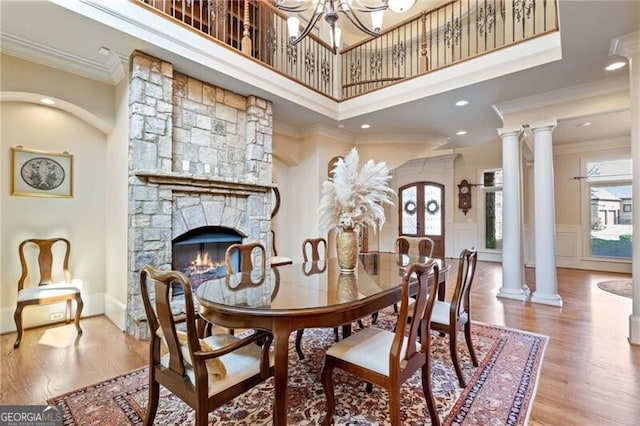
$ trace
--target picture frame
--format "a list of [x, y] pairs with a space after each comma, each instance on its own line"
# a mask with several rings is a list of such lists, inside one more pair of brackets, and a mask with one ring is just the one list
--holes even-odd
[[73, 198], [73, 155], [67, 152], [51, 152], [24, 148], [20, 146], [11, 147], [11, 181], [10, 195], [16, 196]]

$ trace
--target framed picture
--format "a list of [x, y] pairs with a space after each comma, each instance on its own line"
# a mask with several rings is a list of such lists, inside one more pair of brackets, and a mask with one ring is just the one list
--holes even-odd
[[11, 147], [11, 183], [10, 194], [16, 196], [53, 197], [69, 198], [73, 196], [73, 155], [66, 152], [58, 153], [27, 149], [19, 147]]

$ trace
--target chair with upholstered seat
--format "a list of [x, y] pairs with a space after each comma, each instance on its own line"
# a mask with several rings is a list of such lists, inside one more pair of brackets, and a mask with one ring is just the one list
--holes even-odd
[[[83, 302], [80, 288], [72, 283], [72, 278], [69, 268], [70, 242], [64, 238], [52, 238], [50, 239], [28, 239], [20, 243], [18, 250], [22, 271], [18, 284], [17, 304], [14, 316], [17, 332], [17, 338], [14, 344], [14, 349], [19, 347], [23, 334], [22, 315], [23, 309], [27, 306], [66, 302], [66, 310], [65, 321], [69, 322], [71, 317], [72, 300], [76, 301], [75, 324], [78, 335], [83, 332], [80, 326], [80, 319], [83, 307]], [[39, 273], [39, 281], [37, 286], [33, 287], [26, 286], [27, 280], [31, 274], [29, 268], [29, 263], [27, 259], [27, 253], [33, 246], [37, 251], [37, 258]], [[55, 282], [52, 276], [53, 271], [58, 272], [61, 268], [63, 279]], [[62, 254], [57, 251], [58, 245], [62, 250]], [[54, 260], [58, 261], [54, 268]]]
[[[152, 425], [159, 407], [160, 384], [195, 410], [195, 424], [201, 426], [208, 425], [208, 413], [267, 379], [274, 373], [269, 349], [272, 341], [271, 333], [257, 332], [242, 339], [226, 334], [216, 334], [200, 340], [197, 334], [196, 317], [190, 282], [185, 275], [177, 271], [161, 271], [147, 265], [140, 271], [140, 286], [143, 304], [150, 330], [149, 399], [144, 425]], [[176, 320], [171, 311], [171, 287], [174, 282], [183, 288], [185, 299], [185, 317]], [[161, 350], [161, 346], [166, 346], [166, 351]], [[256, 342], [264, 342], [261, 347]], [[179, 329], [178, 324], [186, 329]]]
[[[305, 263], [304, 268], [309, 261], [311, 264], [307, 272], [305, 269], [305, 274], [310, 275], [316, 273], [320, 273], [324, 272], [326, 265], [322, 268], [317, 267], [319, 262], [327, 259], [328, 251], [327, 242], [325, 238], [320, 237], [318, 238], [308, 238], [303, 241], [302, 247], [303, 259]], [[300, 360], [304, 359], [304, 355], [302, 351], [301, 345], [304, 329], [298, 329], [296, 336], [295, 347]], [[334, 337], [335, 341], [338, 341], [338, 328], [334, 327]]]
[[276, 242], [275, 231], [271, 229], [270, 233], [271, 237], [271, 242], [272, 256], [270, 262], [272, 267], [288, 265], [293, 263], [292, 259], [287, 257], [278, 255], [277, 247], [276, 246]]
[[[431, 238], [423, 237], [418, 240], [418, 256], [423, 257], [432, 257], [434, 246], [434, 242]], [[411, 245], [408, 239], [403, 237], [399, 237], [396, 241], [396, 253], [400, 254], [409, 255], [410, 251]], [[398, 305], [394, 303], [393, 307], [396, 314], [398, 311]], [[410, 305], [413, 304], [413, 299], [409, 300]]]
[[[416, 300], [414, 307], [416, 317], [409, 319], [407, 311], [407, 303], [403, 303], [400, 309], [399, 320], [395, 332], [384, 330], [374, 327], [368, 327], [334, 344], [327, 350], [321, 379], [327, 399], [327, 413], [323, 424], [332, 424], [336, 404], [332, 380], [333, 369], [338, 368], [359, 376], [368, 382], [386, 388], [389, 393], [389, 402], [390, 420], [392, 425], [401, 425], [400, 403], [401, 399], [401, 385], [421, 368], [423, 391], [428, 407], [432, 425], [440, 425], [435, 402], [432, 392], [430, 332], [429, 327], [437, 286], [439, 270], [436, 262], [430, 261], [425, 264], [410, 264], [407, 268], [402, 280], [401, 300], [406, 302], [411, 294], [415, 294]], [[418, 343], [418, 333], [423, 337]], [[411, 291], [410, 286], [416, 286], [415, 290]]]
[[457, 349], [457, 335], [460, 330], [464, 329], [465, 340], [474, 366], [478, 367], [478, 362], [471, 339], [470, 291], [475, 273], [478, 252], [474, 249], [463, 249], [459, 256], [458, 271], [456, 285], [450, 302], [436, 301], [431, 321], [431, 326], [433, 330], [449, 334], [450, 352], [453, 364], [461, 387], [465, 387], [466, 383], [460, 365]]

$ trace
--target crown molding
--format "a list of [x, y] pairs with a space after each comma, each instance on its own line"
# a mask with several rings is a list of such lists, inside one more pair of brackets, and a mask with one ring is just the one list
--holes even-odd
[[562, 155], [580, 153], [588, 151], [611, 150], [624, 148], [631, 149], [631, 141], [630, 137], [619, 137], [617, 138], [603, 139], [555, 145], [553, 145], [553, 155]]
[[330, 127], [320, 124], [316, 124], [309, 126], [305, 127], [305, 129], [301, 131], [300, 138], [319, 137], [326, 137], [340, 140], [346, 143], [354, 144], [355, 137], [352, 133], [342, 130]]
[[573, 86], [553, 91], [546, 92], [526, 97], [514, 99], [507, 101], [494, 104], [493, 107], [499, 117], [503, 119], [507, 115], [528, 110], [540, 108], [569, 101], [583, 99], [623, 91], [629, 91], [629, 79], [625, 76]]
[[418, 144], [428, 146], [432, 146], [434, 149], [447, 143], [448, 141], [446, 137], [426, 134], [414, 133], [381, 133], [377, 134], [373, 134], [359, 135], [355, 137], [355, 145], [374, 144]]
[[106, 63], [97, 62], [42, 44], [0, 31], [0, 52], [5, 54], [84, 77], [110, 84], [116, 84], [125, 76], [128, 65], [128, 58], [112, 52]]
[[628, 59], [630, 59], [632, 54], [640, 52], [640, 32], [637, 32], [625, 35], [613, 39], [610, 46], [609, 55], [618, 55], [626, 57]]

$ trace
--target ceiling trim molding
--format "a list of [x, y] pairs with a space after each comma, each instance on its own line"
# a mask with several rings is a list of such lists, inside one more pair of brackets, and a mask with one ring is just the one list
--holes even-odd
[[337, 129], [320, 124], [315, 124], [305, 128], [305, 129], [301, 131], [301, 138], [322, 137], [326, 137], [330, 138], [337, 139], [346, 143], [354, 144], [354, 135], [349, 132], [343, 130]]
[[626, 136], [616, 138], [604, 139], [589, 141], [585, 141], [570, 143], [555, 145], [553, 145], [553, 155], [562, 155], [580, 153], [588, 151], [609, 150], [625, 148], [631, 149], [631, 138]]
[[413, 133], [382, 133], [374, 134], [361, 135], [357, 135], [354, 142], [356, 145], [373, 144], [418, 144], [435, 148], [443, 145], [448, 142], [446, 137], [425, 134]]
[[640, 51], [640, 32], [637, 32], [625, 35], [613, 39], [610, 46], [609, 55], [620, 55], [630, 59], [632, 54]]
[[112, 52], [110, 57], [106, 64], [99, 63], [55, 48], [0, 31], [1, 43], [0, 52], [25, 60], [91, 79], [110, 84], [116, 84], [125, 74], [122, 63], [128, 64], [128, 58], [120, 56]]
[[511, 114], [544, 107], [556, 104], [608, 94], [623, 91], [629, 91], [629, 79], [625, 76], [584, 84], [569, 87], [553, 91], [546, 92], [526, 97], [514, 99], [492, 105], [494, 109], [500, 118], [504, 120], [504, 117]]

